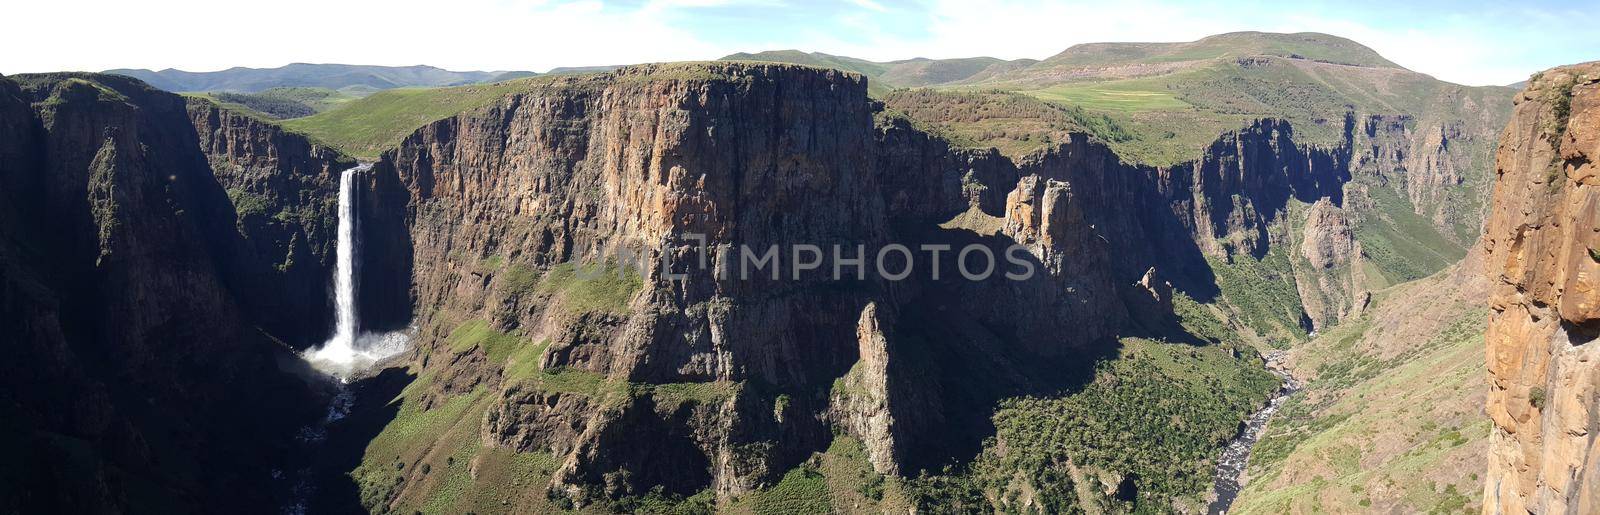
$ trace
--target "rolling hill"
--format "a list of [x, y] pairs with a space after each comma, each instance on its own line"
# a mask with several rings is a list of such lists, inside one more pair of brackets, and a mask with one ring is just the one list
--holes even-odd
[[189, 95], [205, 97], [225, 105], [257, 112], [267, 117], [277, 119], [289, 119], [309, 116], [341, 105], [359, 97], [328, 88], [298, 87], [283, 87], [265, 90], [258, 93], [235, 93], [229, 92], [193, 93]]
[[720, 60], [780, 62], [843, 70], [861, 74], [869, 78], [869, 92], [877, 96], [895, 88], [925, 87], [955, 82], [996, 73], [1000, 71], [1030, 65], [1037, 61], [1026, 59], [1011, 61], [990, 57], [980, 57], [945, 59], [918, 58], [886, 62], [877, 62], [856, 58], [796, 50], [776, 50], [751, 53], [737, 53], [722, 57]]
[[1236, 32], [1179, 43], [1092, 43], [1076, 45], [1044, 60], [979, 58], [877, 62], [849, 57], [789, 50], [731, 54], [722, 59], [785, 62], [840, 69], [866, 75], [879, 96], [894, 88], [926, 88], [974, 92], [1001, 91], [1021, 93], [1055, 104], [1074, 106], [1112, 117], [1132, 131], [1134, 138], [1113, 142], [1122, 156], [1156, 166], [1175, 164], [1195, 155], [1217, 135], [1264, 116], [1293, 121], [1299, 135], [1311, 143], [1334, 146], [1342, 136], [1344, 115], [1349, 112], [1399, 114], [1425, 123], [1448, 119], [1474, 123], [1474, 132], [1493, 131], [1498, 120], [1475, 120], [1468, 114], [1481, 104], [1507, 100], [1516, 90], [1502, 86], [1471, 87], [1448, 83], [1401, 67], [1367, 47], [1346, 38], [1317, 33]]
[[429, 66], [406, 66], [402, 67], [330, 64], [295, 63], [275, 68], [254, 68], [236, 67], [214, 72], [194, 72], [172, 69], [156, 71], [144, 69], [115, 69], [104, 72], [138, 78], [160, 89], [176, 92], [216, 92], [255, 93], [274, 88], [291, 87], [310, 87], [334, 89], [359, 96], [375, 91], [403, 87], [434, 87], [451, 86], [490, 81], [512, 72], [496, 71], [451, 71]]
[[1349, 39], [1320, 33], [1294, 33], [1237, 32], [1211, 36], [1192, 42], [1160, 43], [1092, 43], [1076, 45], [1039, 63], [1033, 69], [1040, 70], [1059, 68], [1188, 62], [1207, 59], [1264, 55], [1364, 67], [1401, 68], [1369, 48]]
[[549, 82], [554, 76], [443, 88], [400, 88], [383, 91], [345, 103], [337, 108], [306, 117], [285, 121], [283, 126], [340, 149], [350, 155], [364, 159], [376, 159], [381, 152], [395, 146], [409, 134], [425, 124], [494, 102], [510, 93], [528, 88], [537, 83]]

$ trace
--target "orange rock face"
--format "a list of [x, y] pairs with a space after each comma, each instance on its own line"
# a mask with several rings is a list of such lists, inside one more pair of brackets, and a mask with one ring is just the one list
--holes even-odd
[[1490, 301], [1491, 319], [1486, 338], [1490, 383], [1486, 411], [1494, 423], [1485, 490], [1485, 513], [1596, 513], [1600, 508], [1600, 453], [1593, 435], [1600, 426], [1595, 407], [1600, 378], [1600, 291], [1596, 290], [1600, 263], [1600, 173], [1594, 159], [1600, 156], [1600, 61], [1555, 69], [1539, 74], [1517, 98], [1515, 112], [1504, 133], [1497, 155], [1497, 178], [1493, 206], [1484, 241], [1488, 273], [1494, 285]]

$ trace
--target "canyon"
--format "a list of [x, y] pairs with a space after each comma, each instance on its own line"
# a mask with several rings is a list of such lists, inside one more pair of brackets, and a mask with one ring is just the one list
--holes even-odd
[[[976, 108], [976, 123], [997, 119], [980, 98], [949, 92], [882, 98], [862, 74], [776, 62], [724, 61], [628, 66], [593, 74], [538, 77], [500, 86], [480, 104], [419, 125], [367, 164], [250, 113], [110, 74], [52, 74], [0, 77], [0, 321], [16, 329], [0, 372], [0, 433], [20, 461], [0, 471], [0, 505], [27, 511], [134, 511], [170, 501], [167, 511], [269, 511], [300, 495], [286, 478], [302, 468], [324, 476], [313, 511], [493, 511], [715, 509], [756, 511], [787, 485], [824, 483], [820, 510], [1205, 511], [1214, 455], [1280, 386], [1258, 356], [1293, 347], [1289, 371], [1313, 376], [1332, 338], [1354, 330], [1364, 349], [1440, 334], [1457, 319], [1393, 330], [1418, 312], [1394, 307], [1433, 280], [1438, 300], [1416, 310], [1460, 308], [1493, 277], [1488, 408], [1494, 422], [1484, 507], [1587, 508], [1591, 383], [1585, 352], [1591, 248], [1584, 247], [1594, 70], [1548, 71], [1512, 104], [1495, 90], [1442, 86], [1420, 108], [1394, 112], [1349, 108], [1308, 126], [1296, 118], [1253, 117], [1173, 163], [1139, 162], [1080, 126], [1048, 125], [1048, 144], [1024, 153], [969, 143], [952, 113]], [[701, 246], [783, 247], [838, 244], [870, 256], [889, 245], [986, 246], [997, 256], [1018, 245], [1038, 274], [1026, 280], [957, 281], [956, 262], [932, 263], [946, 279], [727, 278], [702, 265]], [[299, 357], [342, 325], [356, 332], [407, 332], [413, 348], [344, 387], [316, 373]], [[1147, 459], [1081, 439], [1093, 417], [1039, 416], [1132, 392], [1174, 411], [1127, 418], [1168, 432], [1138, 432], [1172, 455]], [[1392, 62], [1308, 63], [1298, 54], [1222, 60], [1230, 67], [1392, 66]], [[355, 241], [354, 288], [334, 285], [342, 246]], [[1301, 485], [1280, 472], [1242, 491], [1242, 505], [1260, 502], [1263, 485]], [[927, 77], [956, 73], [928, 63], [908, 63], [891, 77]], [[349, 292], [360, 323], [335, 321], [335, 291]], [[1494, 178], [1483, 155], [1509, 117]], [[326, 427], [328, 448], [306, 452], [305, 427]], [[996, 78], [1028, 63], [963, 63], [958, 76], [993, 64]], [[328, 424], [328, 404], [354, 395], [348, 418]], [[355, 217], [353, 239], [339, 237], [340, 212]], [[1484, 248], [1468, 252], [1486, 218]], [[1441, 482], [1467, 481], [1461, 468]]]

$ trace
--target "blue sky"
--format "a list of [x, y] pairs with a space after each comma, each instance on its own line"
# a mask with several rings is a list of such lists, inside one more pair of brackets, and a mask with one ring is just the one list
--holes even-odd
[[[1104, 41], [1187, 41], [1218, 33], [1243, 30], [1328, 32], [1364, 43], [1402, 65], [1450, 81], [1471, 84], [1506, 84], [1553, 65], [1600, 59], [1600, 5], [1594, 2], [1532, 1], [1511, 2], [1463, 1], [1222, 2], [1163, 0], [1110, 0], [1095, 2], [907, 0], [479, 0], [288, 0], [244, 4], [211, 0], [128, 2], [121, 0], [68, 0], [52, 2], [27, 2], [7, 8], [24, 21], [0, 32], [0, 73], [140, 67], [204, 71], [236, 66], [271, 67], [297, 61], [395, 65], [428, 64], [454, 69], [506, 70], [659, 61], [712, 59], [738, 51], [793, 48], [881, 60], [987, 55], [1005, 58], [1044, 58], [1077, 43]], [[49, 21], [71, 19], [71, 26]]]

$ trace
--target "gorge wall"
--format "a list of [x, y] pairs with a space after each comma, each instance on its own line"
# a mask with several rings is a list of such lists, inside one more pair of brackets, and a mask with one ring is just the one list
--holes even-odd
[[1600, 62], [1552, 69], [1535, 76], [1519, 97], [1498, 151], [1493, 210], [1484, 240], [1490, 281], [1494, 282], [1487, 339], [1490, 383], [1486, 410], [1494, 422], [1485, 490], [1485, 513], [1593, 513], [1600, 508], [1600, 450], [1596, 446], [1596, 397], [1600, 382], [1600, 346], [1593, 341], [1600, 332], [1600, 294], [1595, 285], [1600, 269], [1600, 164]]
[[[1296, 144], [1289, 124], [1267, 119], [1222, 137], [1193, 163], [1163, 169], [1126, 165], [1103, 145], [1079, 134], [1055, 149], [1015, 162], [993, 151], [958, 149], [897, 119], [879, 121], [859, 75], [781, 64], [702, 63], [636, 66], [593, 76], [552, 78], [483, 108], [424, 126], [373, 167], [371, 216], [410, 228], [386, 253], [412, 257], [392, 278], [407, 280], [421, 338], [413, 359], [423, 379], [421, 406], [481, 397], [481, 442], [494, 448], [550, 452], [562, 461], [552, 487], [579, 502], [596, 495], [641, 495], [654, 484], [685, 495], [709, 488], [720, 498], [751, 492], [826, 445], [835, 429], [859, 437], [878, 472], [908, 474], [972, 456], [991, 422], [985, 408], [999, 398], [1071, 386], [1116, 337], [1130, 332], [1183, 337], [1171, 314], [1172, 284], [1208, 300], [1218, 294], [1207, 260], [1264, 254], [1270, 246], [1294, 240], [1280, 222], [1298, 202], [1338, 210], [1349, 175], [1349, 148], [1319, 149]], [[706, 269], [690, 236], [699, 234], [712, 246], [790, 249], [793, 244], [845, 245], [844, 257], [872, 256], [889, 244], [983, 244], [999, 256], [1016, 244], [1039, 273], [1027, 281], [963, 281], [947, 253], [938, 282], [922, 267], [908, 280], [825, 280], [827, 271], [774, 281], [763, 272], [749, 280], [714, 275], [717, 265], [739, 266], [738, 255], [711, 255]], [[378, 502], [393, 503], [430, 480], [374, 468]], [[582, 278], [577, 272], [599, 267], [615, 278], [622, 251], [646, 257], [643, 280]], [[1349, 249], [1323, 253], [1325, 262], [1348, 265]], [[1343, 307], [1356, 301], [1341, 289]]]
[[[769, 484], [841, 433], [858, 437], [876, 472], [909, 476], [970, 458], [993, 431], [992, 407], [998, 399], [1079, 387], [1122, 335], [1191, 340], [1172, 315], [1175, 290], [1207, 303], [1223, 296], [1218, 269], [1287, 253], [1293, 267], [1263, 278], [1291, 285], [1282, 323], [1302, 332], [1334, 323], [1362, 303], [1361, 248], [1352, 237], [1351, 170], [1362, 160], [1363, 122], [1346, 118], [1344, 143], [1331, 149], [1301, 145], [1289, 123], [1267, 119], [1223, 135], [1193, 161], [1162, 168], [1126, 164], [1103, 144], [1079, 133], [1023, 159], [956, 146], [879, 111], [860, 76], [789, 64], [702, 63], [634, 66], [603, 74], [544, 78], [483, 108], [426, 124], [376, 163], [361, 185], [361, 313], [370, 330], [417, 327], [413, 381], [397, 410], [461, 409], [473, 446], [555, 455], [551, 495], [578, 502], [664, 491], [734, 497]], [[263, 121], [108, 75], [61, 74], [0, 79], [0, 321], [19, 329], [0, 372], [4, 440], [26, 458], [4, 472], [3, 506], [71, 506], [94, 511], [148, 503], [129, 492], [158, 491], [188, 512], [275, 505], [271, 472], [294, 430], [323, 406], [283, 364], [327, 335], [338, 173], [353, 161]], [[873, 257], [890, 245], [987, 246], [1004, 272], [1012, 245], [1037, 273], [1027, 280], [962, 281], [951, 252], [937, 263], [918, 252], [911, 277], [894, 282], [872, 271]], [[441, 481], [389, 454], [354, 472], [369, 509], [380, 510]], [[795, 244], [842, 245], [844, 258], [868, 256], [864, 278], [830, 281], [834, 255], [817, 272], [790, 276]], [[738, 278], [741, 248], [779, 248], [783, 277]], [[404, 452], [435, 453], [461, 434], [412, 434]], [[694, 234], [736, 253], [702, 255]]]
[[[88, 74], [54, 74], [0, 78], [0, 324], [7, 328], [0, 371], [0, 441], [9, 457], [0, 472], [0, 509], [19, 512], [270, 511], [279, 501], [271, 471], [297, 426], [318, 412], [307, 385], [278, 366], [294, 360], [280, 340], [303, 346], [318, 338], [330, 245], [319, 206], [327, 200], [328, 173], [351, 162], [264, 123], [154, 89], [129, 78]], [[271, 218], [273, 213], [305, 207], [305, 217]]]

